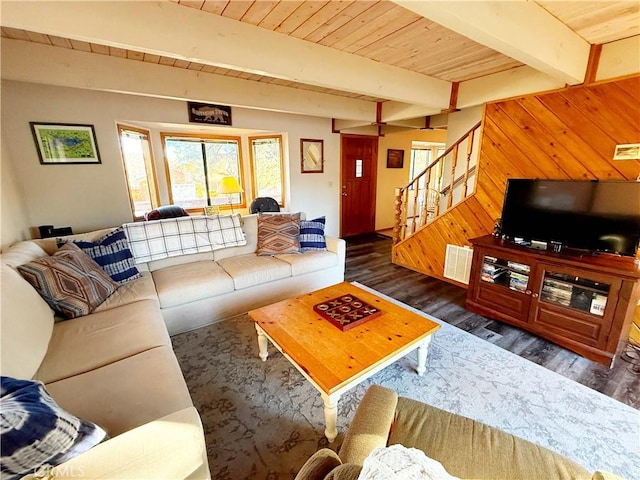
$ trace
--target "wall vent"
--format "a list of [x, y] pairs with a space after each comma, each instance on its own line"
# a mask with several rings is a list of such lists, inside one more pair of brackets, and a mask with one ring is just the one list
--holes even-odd
[[455, 245], [448, 244], [446, 248], [445, 264], [444, 269], [444, 277], [449, 278], [468, 285], [469, 281], [471, 267], [473, 254], [473, 249], [466, 246], [462, 247]]

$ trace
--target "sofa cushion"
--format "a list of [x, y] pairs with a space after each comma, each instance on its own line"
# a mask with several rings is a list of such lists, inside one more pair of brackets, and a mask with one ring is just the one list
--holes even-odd
[[187, 264], [178, 265], [157, 270], [152, 273], [161, 307], [166, 308], [191, 302], [234, 291], [234, 283], [230, 276], [214, 261], [202, 261]]
[[[123, 284], [139, 277], [140, 273], [134, 264], [134, 259], [131, 251], [129, 248], [126, 234], [122, 228], [119, 228], [94, 241], [80, 240], [71, 240], [93, 259], [116, 283]], [[67, 240], [61, 238], [58, 243], [59, 245], [67, 242]]]
[[54, 319], [52, 310], [28, 282], [23, 279], [20, 274], [7, 265], [1, 265], [0, 307], [1, 327], [0, 342], [0, 371], [3, 376], [10, 376], [23, 379], [30, 379], [34, 376], [46, 353], [53, 329]]
[[86, 453], [67, 462], [53, 472], [55, 480], [78, 480], [78, 472], [83, 471], [82, 479], [151, 479], [155, 480], [196, 479], [210, 479], [203, 428], [197, 410], [192, 406], [153, 421], [122, 434], [98, 445]]
[[152, 300], [157, 306], [159, 303], [151, 272], [144, 271], [139, 278], [119, 286], [117, 290], [95, 309], [93, 313], [107, 310], [143, 300]]
[[247, 243], [241, 246], [228, 247], [223, 249], [216, 250], [213, 252], [215, 261], [234, 256], [243, 255], [251, 253], [255, 253], [257, 246], [257, 225], [258, 214], [252, 214], [241, 217], [242, 227]]
[[300, 220], [300, 235], [299, 233], [300, 249], [302, 252], [311, 251], [322, 251], [327, 250], [327, 247], [324, 233], [326, 220], [324, 216], [311, 220]]
[[[214, 261], [214, 252], [212, 251], [199, 253], [188, 254], [165, 258], [166, 259], [153, 260], [146, 263], [150, 272], [173, 266], [203, 261]], [[142, 266], [146, 264], [138, 264]]]
[[117, 289], [117, 284], [86, 254], [79, 247], [72, 243], [67, 243], [51, 257], [44, 257], [17, 267], [22, 276], [29, 282], [53, 309], [59, 312], [66, 318], [73, 318], [88, 314]]
[[61, 409], [46, 391], [42, 383], [2, 376], [0, 387], [0, 429], [2, 433], [0, 449], [1, 453], [0, 462], [2, 478], [17, 479], [34, 472], [45, 464], [55, 466], [88, 450], [102, 441], [106, 436], [106, 432], [96, 425], [82, 420]]
[[49, 383], [83, 373], [115, 362], [136, 354], [159, 346], [170, 345], [170, 340], [159, 309], [156, 302], [146, 300], [79, 318], [57, 323], [54, 328], [48, 351], [34, 378]]
[[300, 231], [300, 213], [293, 214], [258, 214], [258, 239], [256, 253], [259, 255], [270, 255], [292, 253], [298, 253], [300, 249], [299, 237]]
[[486, 479], [539, 479], [543, 478], [590, 479], [591, 475], [585, 469], [568, 459], [542, 447], [477, 421], [438, 409], [434, 407], [408, 398], [399, 397], [395, 419], [388, 444], [397, 444], [420, 449], [428, 456], [440, 462], [451, 475], [463, 478]]
[[292, 254], [278, 255], [275, 257], [290, 264], [293, 276], [300, 275], [336, 266], [338, 262], [338, 257], [336, 253], [325, 251], [309, 251], [301, 255], [299, 254]]
[[100, 425], [112, 437], [159, 418], [185, 408], [192, 406], [192, 401], [172, 348], [168, 346], [157, 347], [85, 373], [47, 384], [47, 390], [62, 408], [84, 419]]
[[252, 286], [290, 277], [292, 272], [290, 264], [277, 258], [268, 256], [259, 256], [255, 254], [250, 254], [222, 259], [218, 263], [232, 278], [236, 290], [247, 288]]

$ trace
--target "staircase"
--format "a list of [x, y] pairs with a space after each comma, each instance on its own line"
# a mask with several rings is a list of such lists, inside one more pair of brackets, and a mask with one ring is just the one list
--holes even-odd
[[[412, 190], [410, 185], [398, 190], [392, 259], [393, 263], [448, 282], [466, 286], [445, 277], [445, 259], [450, 245], [462, 247], [470, 245], [469, 239], [491, 233], [501, 211], [507, 180], [511, 178], [636, 180], [640, 161], [614, 161], [611, 154], [616, 144], [623, 143], [625, 138], [638, 138], [639, 127], [637, 119], [620, 115], [624, 107], [640, 97], [640, 84], [638, 75], [627, 78], [518, 97], [486, 104], [483, 113], [481, 132], [473, 127], [474, 142], [462, 139], [456, 143], [459, 155], [453, 155], [453, 147], [444, 154], [445, 160], [435, 159], [441, 169], [430, 165], [430, 173], [423, 171]], [[440, 200], [429, 206], [429, 196], [419, 190], [422, 186], [435, 189]], [[463, 157], [470, 148], [472, 153], [468, 168], [464, 156], [452, 173], [452, 158]], [[435, 181], [443, 170], [442, 183]]]
[[392, 259], [393, 263], [466, 288], [460, 280], [464, 275], [452, 279], [445, 271], [456, 267], [444, 263], [452, 247], [469, 245], [468, 239], [490, 233], [496, 217], [488, 213], [481, 200], [475, 196], [478, 173], [478, 162], [480, 146], [480, 121], [414, 178], [409, 184], [396, 190]]
[[408, 238], [432, 222], [467, 198], [474, 192], [476, 163], [473, 157], [474, 151], [474, 139], [481, 124], [479, 121], [467, 132], [414, 178], [408, 185], [396, 189], [395, 196], [395, 217], [393, 235], [393, 244], [395, 245]]

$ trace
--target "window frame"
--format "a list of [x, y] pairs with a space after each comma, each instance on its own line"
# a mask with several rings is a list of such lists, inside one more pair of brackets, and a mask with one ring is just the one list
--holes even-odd
[[251, 182], [252, 192], [255, 199], [259, 196], [258, 192], [255, 169], [255, 162], [253, 146], [253, 141], [261, 139], [279, 139], [280, 160], [281, 196], [281, 202], [279, 202], [280, 209], [285, 207], [285, 174], [283, 137], [280, 133], [276, 135], [270, 135], [248, 136], [248, 140], [250, 163]]
[[132, 217], [135, 222], [144, 219], [144, 216], [136, 216], [135, 203], [132, 196], [129, 179], [129, 174], [126, 163], [125, 154], [122, 142], [122, 133], [128, 131], [134, 132], [145, 137], [147, 144], [147, 150], [148, 156], [143, 154], [144, 159], [151, 204], [151, 210], [158, 208], [160, 204], [159, 190], [151, 141], [151, 131], [138, 127], [117, 123], [118, 141], [121, 154], [122, 163], [125, 175], [125, 179], [129, 200]]
[[[166, 179], [167, 179], [167, 191], [170, 203], [174, 205], [173, 194], [173, 189], [169, 164], [166, 149], [166, 139], [179, 140], [183, 139], [187, 141], [201, 140], [200, 144], [209, 140], [217, 140], [234, 141], [237, 143], [238, 151], [239, 176], [238, 180], [240, 185], [244, 191], [240, 194], [241, 202], [231, 204], [227, 203], [219, 205], [219, 210], [231, 210], [235, 208], [246, 208], [247, 204], [247, 190], [245, 182], [242, 150], [242, 138], [239, 136], [232, 136], [192, 133], [170, 132], [160, 132], [164, 161]], [[204, 213], [204, 207], [198, 208], [189, 208], [184, 210], [190, 213]], [[207, 192], [207, 203], [209, 203], [209, 192]], [[206, 158], [202, 157], [203, 162], [206, 162]]]
[[[415, 156], [414, 151], [417, 151], [421, 150], [430, 151], [430, 159], [426, 166], [428, 166], [440, 157], [446, 150], [445, 143], [438, 143], [434, 142], [427, 145], [416, 148], [412, 146], [411, 150], [409, 170], [409, 177], [408, 182], [412, 182], [415, 177], [412, 178], [411, 173], [415, 166], [414, 162]], [[440, 171], [442, 168], [442, 161], [436, 168], [436, 173], [435, 178], [431, 177], [431, 182], [433, 182], [433, 186], [426, 185], [418, 188], [433, 188], [439, 191], [441, 190], [440, 180]], [[411, 185], [411, 189], [412, 191], [415, 185]], [[439, 151], [443, 153], [438, 154]]]

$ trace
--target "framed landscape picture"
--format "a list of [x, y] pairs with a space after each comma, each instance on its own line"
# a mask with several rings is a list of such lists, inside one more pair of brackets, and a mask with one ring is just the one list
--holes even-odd
[[94, 129], [93, 125], [44, 123], [30, 122], [31, 127], [41, 164], [97, 164], [101, 163]]

